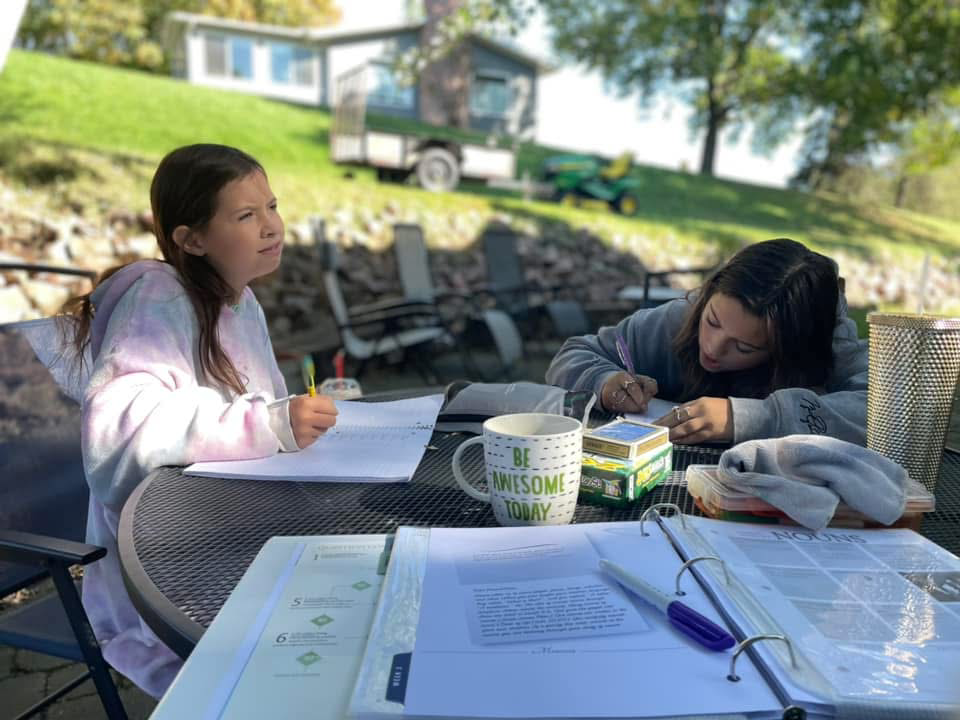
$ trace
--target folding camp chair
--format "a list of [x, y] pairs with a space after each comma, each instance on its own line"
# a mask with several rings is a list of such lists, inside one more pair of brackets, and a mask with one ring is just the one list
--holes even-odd
[[81, 456], [79, 406], [61, 393], [45, 364], [39, 361], [33, 347], [56, 341], [60, 334], [51, 317], [47, 319], [0, 325], [0, 389], [3, 411], [0, 421], [0, 597], [4, 597], [51, 577], [57, 591], [0, 614], [0, 644], [87, 664], [87, 670], [18, 716], [18, 720], [35, 715], [88, 679], [92, 679], [108, 718], [127, 717], [106, 663], [99, 648], [69, 569], [94, 562], [105, 555], [106, 549], [84, 543], [88, 494]]
[[662, 281], [672, 275], [689, 274], [697, 274], [704, 278], [716, 268], [715, 265], [685, 269], [673, 269], [661, 271], [649, 271], [644, 274], [642, 285], [634, 285], [623, 287], [617, 294], [618, 299], [630, 302], [639, 308], [650, 308], [686, 296], [689, 291], [681, 288], [676, 288], [666, 284], [662, 285], [653, 284], [653, 280], [658, 279]]
[[508, 228], [491, 227], [484, 231], [482, 237], [488, 277], [488, 285], [484, 290], [493, 296], [497, 307], [513, 318], [525, 339], [542, 339], [545, 333], [543, 325], [547, 325], [549, 334], [560, 339], [593, 331], [581, 302], [574, 300], [562, 300], [553, 298], [557, 288], [534, 286], [526, 281], [522, 264], [516, 248], [516, 234]]
[[[521, 368], [524, 349], [523, 342], [516, 326], [509, 314], [499, 309], [483, 309], [476, 306], [476, 294], [447, 291], [438, 292], [433, 283], [430, 270], [428, 252], [421, 227], [416, 224], [399, 223], [394, 225], [394, 246], [404, 298], [411, 301], [421, 301], [435, 304], [440, 322], [445, 322], [440, 313], [439, 306], [450, 299], [458, 299], [465, 303], [467, 312], [465, 333], [457, 337], [457, 344], [464, 367], [471, 375], [484, 380], [514, 379]], [[481, 367], [475, 356], [475, 350], [493, 348], [499, 365], [493, 369]]]
[[323, 281], [329, 303], [346, 355], [358, 363], [355, 377], [359, 378], [371, 360], [399, 356], [401, 364], [411, 361], [424, 380], [431, 384], [438, 384], [439, 377], [429, 354], [439, 345], [454, 346], [454, 339], [440, 321], [433, 304], [420, 301], [392, 300], [368, 305], [348, 307], [340, 285], [338, 251], [337, 245], [326, 240], [324, 222], [316, 218], [312, 222], [315, 245], [320, 253]]

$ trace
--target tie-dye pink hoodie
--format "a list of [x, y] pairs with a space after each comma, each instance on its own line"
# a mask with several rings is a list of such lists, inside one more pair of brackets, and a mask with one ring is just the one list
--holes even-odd
[[152, 469], [166, 465], [185, 465], [198, 461], [256, 458], [296, 448], [290, 423], [285, 382], [275, 360], [262, 309], [249, 288], [244, 290], [239, 306], [222, 310], [218, 324], [219, 339], [226, 353], [246, 383], [247, 392], [240, 396], [201, 375], [198, 358], [198, 320], [173, 267], [157, 261], [142, 261], [122, 269], [98, 287], [92, 299], [97, 310], [91, 335], [92, 369], [83, 397], [82, 446], [85, 471], [90, 490], [87, 541], [108, 548], [108, 556], [86, 568], [82, 599], [108, 662], [154, 697], [162, 695], [181, 665], [180, 659], [161, 642], [135, 611], [122, 582], [117, 547], [117, 530], [123, 502]]

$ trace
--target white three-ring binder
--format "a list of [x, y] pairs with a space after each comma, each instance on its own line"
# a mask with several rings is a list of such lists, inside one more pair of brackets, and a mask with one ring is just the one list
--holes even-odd
[[[678, 516], [648, 521], [520, 528], [448, 529], [401, 528], [397, 533], [384, 585], [349, 708], [351, 717], [542, 718], [956, 718], [960, 703], [960, 559], [909, 530], [829, 530], [818, 533], [783, 526], [742, 524]], [[703, 649], [672, 628], [661, 613], [641, 603], [598, 570], [598, 558], [607, 558], [668, 593], [682, 592], [683, 602], [731, 631], [739, 645], [721, 653]]]

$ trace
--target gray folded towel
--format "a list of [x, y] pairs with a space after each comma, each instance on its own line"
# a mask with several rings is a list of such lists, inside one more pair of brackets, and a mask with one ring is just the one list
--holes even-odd
[[757, 496], [782, 511], [795, 521], [810, 529], [819, 530], [827, 526], [841, 498], [850, 507], [871, 518], [888, 525], [900, 518], [905, 508], [905, 487], [908, 475], [905, 469], [877, 452], [855, 444], [819, 435], [792, 435], [781, 438], [747, 441], [733, 447], [721, 455], [718, 471], [720, 480], [731, 488]]

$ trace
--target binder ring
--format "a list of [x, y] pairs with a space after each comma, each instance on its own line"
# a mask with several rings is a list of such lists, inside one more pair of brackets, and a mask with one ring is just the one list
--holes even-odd
[[735, 666], [738, 656], [753, 643], [762, 640], [779, 640], [786, 643], [789, 651], [791, 664], [795, 669], [797, 665], [793, 646], [789, 639], [783, 635], [775, 634], [759, 634], [745, 639], [737, 645], [732, 655], [727, 679], [732, 682], [738, 682], [741, 678], [735, 672]]
[[692, 558], [683, 563], [677, 573], [675, 580], [675, 594], [678, 596], [684, 596], [686, 593], [680, 589], [680, 583], [681, 577], [684, 571], [697, 562], [704, 560], [713, 560], [717, 561], [721, 564], [724, 574], [725, 583], [729, 586], [730, 580], [728, 570], [725, 562], [717, 556], [711, 555], [704, 555]]
[[647, 536], [650, 534], [645, 532], [644, 533], [643, 524], [648, 515], [653, 511], [658, 517], [660, 515], [658, 508], [668, 507], [674, 509], [677, 514], [681, 517], [681, 523], [683, 528], [686, 529], [685, 517], [680, 507], [674, 503], [662, 502], [664, 503], [657, 503], [652, 505], [643, 512], [640, 517], [640, 532], [641, 536]]

